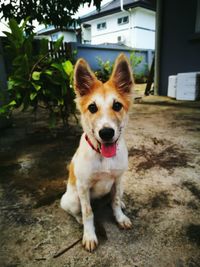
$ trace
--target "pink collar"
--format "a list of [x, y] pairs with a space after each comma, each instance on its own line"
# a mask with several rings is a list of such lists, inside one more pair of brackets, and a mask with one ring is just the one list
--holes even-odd
[[98, 146], [96, 149], [94, 145], [93, 145], [91, 141], [87, 135], [86, 133], [85, 135], [85, 139], [92, 149], [98, 153], [102, 153], [101, 152], [100, 150]]

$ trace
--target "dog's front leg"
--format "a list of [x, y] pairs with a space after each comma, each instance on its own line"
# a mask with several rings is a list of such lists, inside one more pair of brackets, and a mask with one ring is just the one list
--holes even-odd
[[113, 186], [112, 201], [112, 206], [114, 215], [117, 222], [121, 228], [126, 229], [130, 229], [132, 226], [132, 224], [129, 218], [123, 213], [122, 208], [121, 202], [122, 194], [122, 177], [120, 176], [121, 177], [117, 177]]
[[94, 217], [90, 202], [90, 192], [89, 187], [86, 187], [82, 185], [78, 185], [77, 187], [80, 200], [82, 213], [83, 225], [84, 230], [83, 228], [84, 233], [83, 234], [83, 238], [82, 243], [85, 249], [91, 252], [92, 251], [95, 249], [98, 243], [98, 241], [95, 232], [94, 221]]

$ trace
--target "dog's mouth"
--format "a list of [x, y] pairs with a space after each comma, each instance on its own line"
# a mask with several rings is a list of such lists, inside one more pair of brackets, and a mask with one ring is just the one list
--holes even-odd
[[116, 142], [112, 142], [114, 143], [99, 143], [100, 151], [100, 152], [103, 157], [110, 158], [116, 156], [117, 146]]

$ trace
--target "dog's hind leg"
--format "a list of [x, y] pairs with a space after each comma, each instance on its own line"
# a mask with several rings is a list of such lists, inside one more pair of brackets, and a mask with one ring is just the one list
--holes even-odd
[[77, 191], [76, 186], [71, 185], [68, 183], [66, 192], [64, 194], [61, 199], [60, 204], [61, 208], [68, 212], [71, 215], [78, 221], [78, 223], [82, 224], [81, 208], [79, 199]]
[[60, 203], [62, 209], [63, 209], [76, 218], [77, 221], [81, 224], [82, 224], [81, 207], [79, 198], [76, 186], [76, 178], [74, 174], [73, 167], [73, 163], [71, 163], [69, 167], [69, 177], [66, 191], [62, 197]]

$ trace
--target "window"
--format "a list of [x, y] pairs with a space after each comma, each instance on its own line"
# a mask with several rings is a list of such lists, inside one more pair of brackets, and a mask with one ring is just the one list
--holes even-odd
[[51, 35], [51, 40], [55, 42], [56, 40], [57, 42], [58, 37], [58, 33], [55, 33]]
[[106, 29], [106, 22], [102, 22], [104, 23], [98, 23], [97, 25], [97, 29], [100, 30]]
[[129, 17], [127, 16], [119, 18], [118, 19], [118, 25], [127, 24], [129, 21]]
[[121, 42], [122, 41], [122, 37], [120, 36], [118, 36], [117, 39], [118, 42]]

